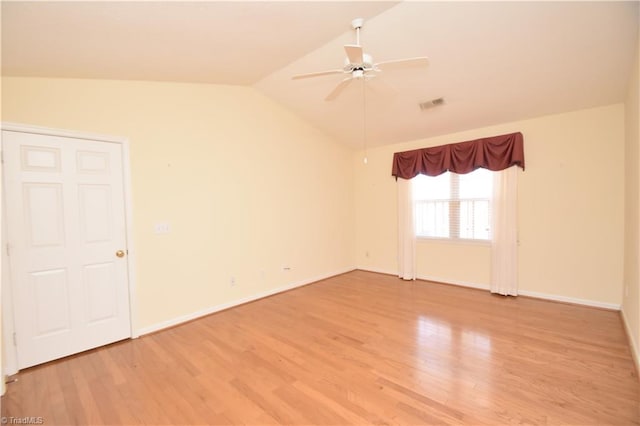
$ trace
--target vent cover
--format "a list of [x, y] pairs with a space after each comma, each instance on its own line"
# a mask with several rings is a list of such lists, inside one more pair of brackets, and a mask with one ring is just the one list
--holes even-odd
[[423, 110], [429, 109], [440, 105], [444, 104], [444, 98], [440, 97], [440, 98], [433, 99], [419, 104], [420, 109]]

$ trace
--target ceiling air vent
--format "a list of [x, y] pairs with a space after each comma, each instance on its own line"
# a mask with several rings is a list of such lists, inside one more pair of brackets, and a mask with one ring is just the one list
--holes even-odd
[[421, 110], [425, 110], [444, 104], [444, 98], [440, 97], [440, 98], [433, 99], [425, 102], [420, 103], [419, 106]]

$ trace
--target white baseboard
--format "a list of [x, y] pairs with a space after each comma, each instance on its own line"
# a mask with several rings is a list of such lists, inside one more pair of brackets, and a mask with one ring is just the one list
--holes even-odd
[[[519, 295], [541, 299], [594, 307], [620, 311], [621, 306], [619, 304], [615, 304], [590, 300], [543, 293], [535, 292], [524, 290], [518, 290]], [[466, 287], [490, 291], [490, 286], [486, 284], [481, 284], [462, 281], [451, 280], [435, 277], [419, 276], [418, 279], [429, 281]]]
[[518, 290], [519, 295], [542, 299], [548, 300], [568, 303], [587, 306], [607, 309], [620, 311], [620, 304], [616, 304], [576, 298], [564, 296], [535, 292], [524, 290]]
[[[518, 290], [519, 295], [541, 299], [594, 307], [620, 311], [621, 307], [619, 304], [615, 304], [590, 300], [536, 292], [524, 290]], [[490, 291], [490, 286], [486, 284], [481, 284], [463, 281], [452, 280], [438, 277], [419, 275], [417, 279], [439, 283], [485, 290]], [[389, 271], [372, 268], [357, 268], [366, 271], [394, 275], [398, 273]]]
[[308, 279], [302, 280], [283, 286], [262, 292], [221, 304], [210, 307], [178, 317], [138, 329], [138, 335], [140, 336], [151, 333], [208, 315], [227, 309], [293, 289], [299, 287], [352, 271], [356, 268], [350, 267], [330, 273]]
[[[365, 271], [396, 276], [396, 272], [382, 269], [363, 267], [351, 267], [308, 279], [302, 280], [296, 282], [225, 303], [213, 306], [168, 320], [138, 329], [138, 335], [148, 334], [227, 309], [286, 291], [358, 269]], [[520, 295], [542, 299], [608, 309], [620, 311], [620, 305], [596, 301], [522, 290], [518, 290]], [[452, 280], [429, 276], [419, 276], [418, 279], [422, 280], [471, 288], [485, 290], [490, 290], [488, 285], [469, 282]], [[634, 358], [637, 364], [638, 357], [637, 348], [633, 346]], [[628, 329], [626, 319], [623, 314], [625, 325]]]
[[628, 322], [626, 314], [624, 310], [625, 309], [621, 309], [621, 315], [626, 334], [628, 338], [632, 356], [636, 369], [636, 373], [640, 374], [640, 357], [638, 343], [636, 339], [633, 334]]
[[488, 285], [469, 282], [464, 281], [452, 280], [441, 278], [429, 276], [418, 276], [417, 278], [421, 280], [429, 281], [437, 283], [441, 283], [445, 284], [454, 285], [471, 288], [485, 290], [489, 291], [489, 287]]
[[[424, 281], [429, 281], [437, 283], [447, 284], [473, 288], [487, 290], [489, 290], [489, 286], [487, 285], [480, 284], [462, 281], [458, 281], [430, 276], [425, 276], [421, 275], [416, 278]], [[389, 275], [398, 276], [397, 271], [391, 271], [374, 268], [362, 267], [357, 268], [362, 271], [378, 273]]]
[[377, 273], [387, 275], [398, 276], [398, 275], [397, 271], [392, 271], [374, 268], [364, 267], [357, 267], [357, 269], [362, 271], [369, 272]]

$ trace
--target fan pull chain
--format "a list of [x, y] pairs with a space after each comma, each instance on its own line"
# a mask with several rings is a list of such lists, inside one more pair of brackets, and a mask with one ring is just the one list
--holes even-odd
[[363, 163], [366, 164], [368, 163], [367, 152], [367, 148], [366, 125], [366, 96], [365, 83], [366, 79], [363, 75], [362, 80], [362, 88], [363, 110], [363, 136], [364, 154]]

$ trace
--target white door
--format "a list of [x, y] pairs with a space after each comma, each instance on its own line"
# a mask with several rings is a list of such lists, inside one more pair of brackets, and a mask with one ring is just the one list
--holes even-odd
[[8, 247], [14, 312], [18, 367], [24, 368], [131, 337], [127, 264], [126, 231], [121, 144], [2, 130], [2, 139]]

